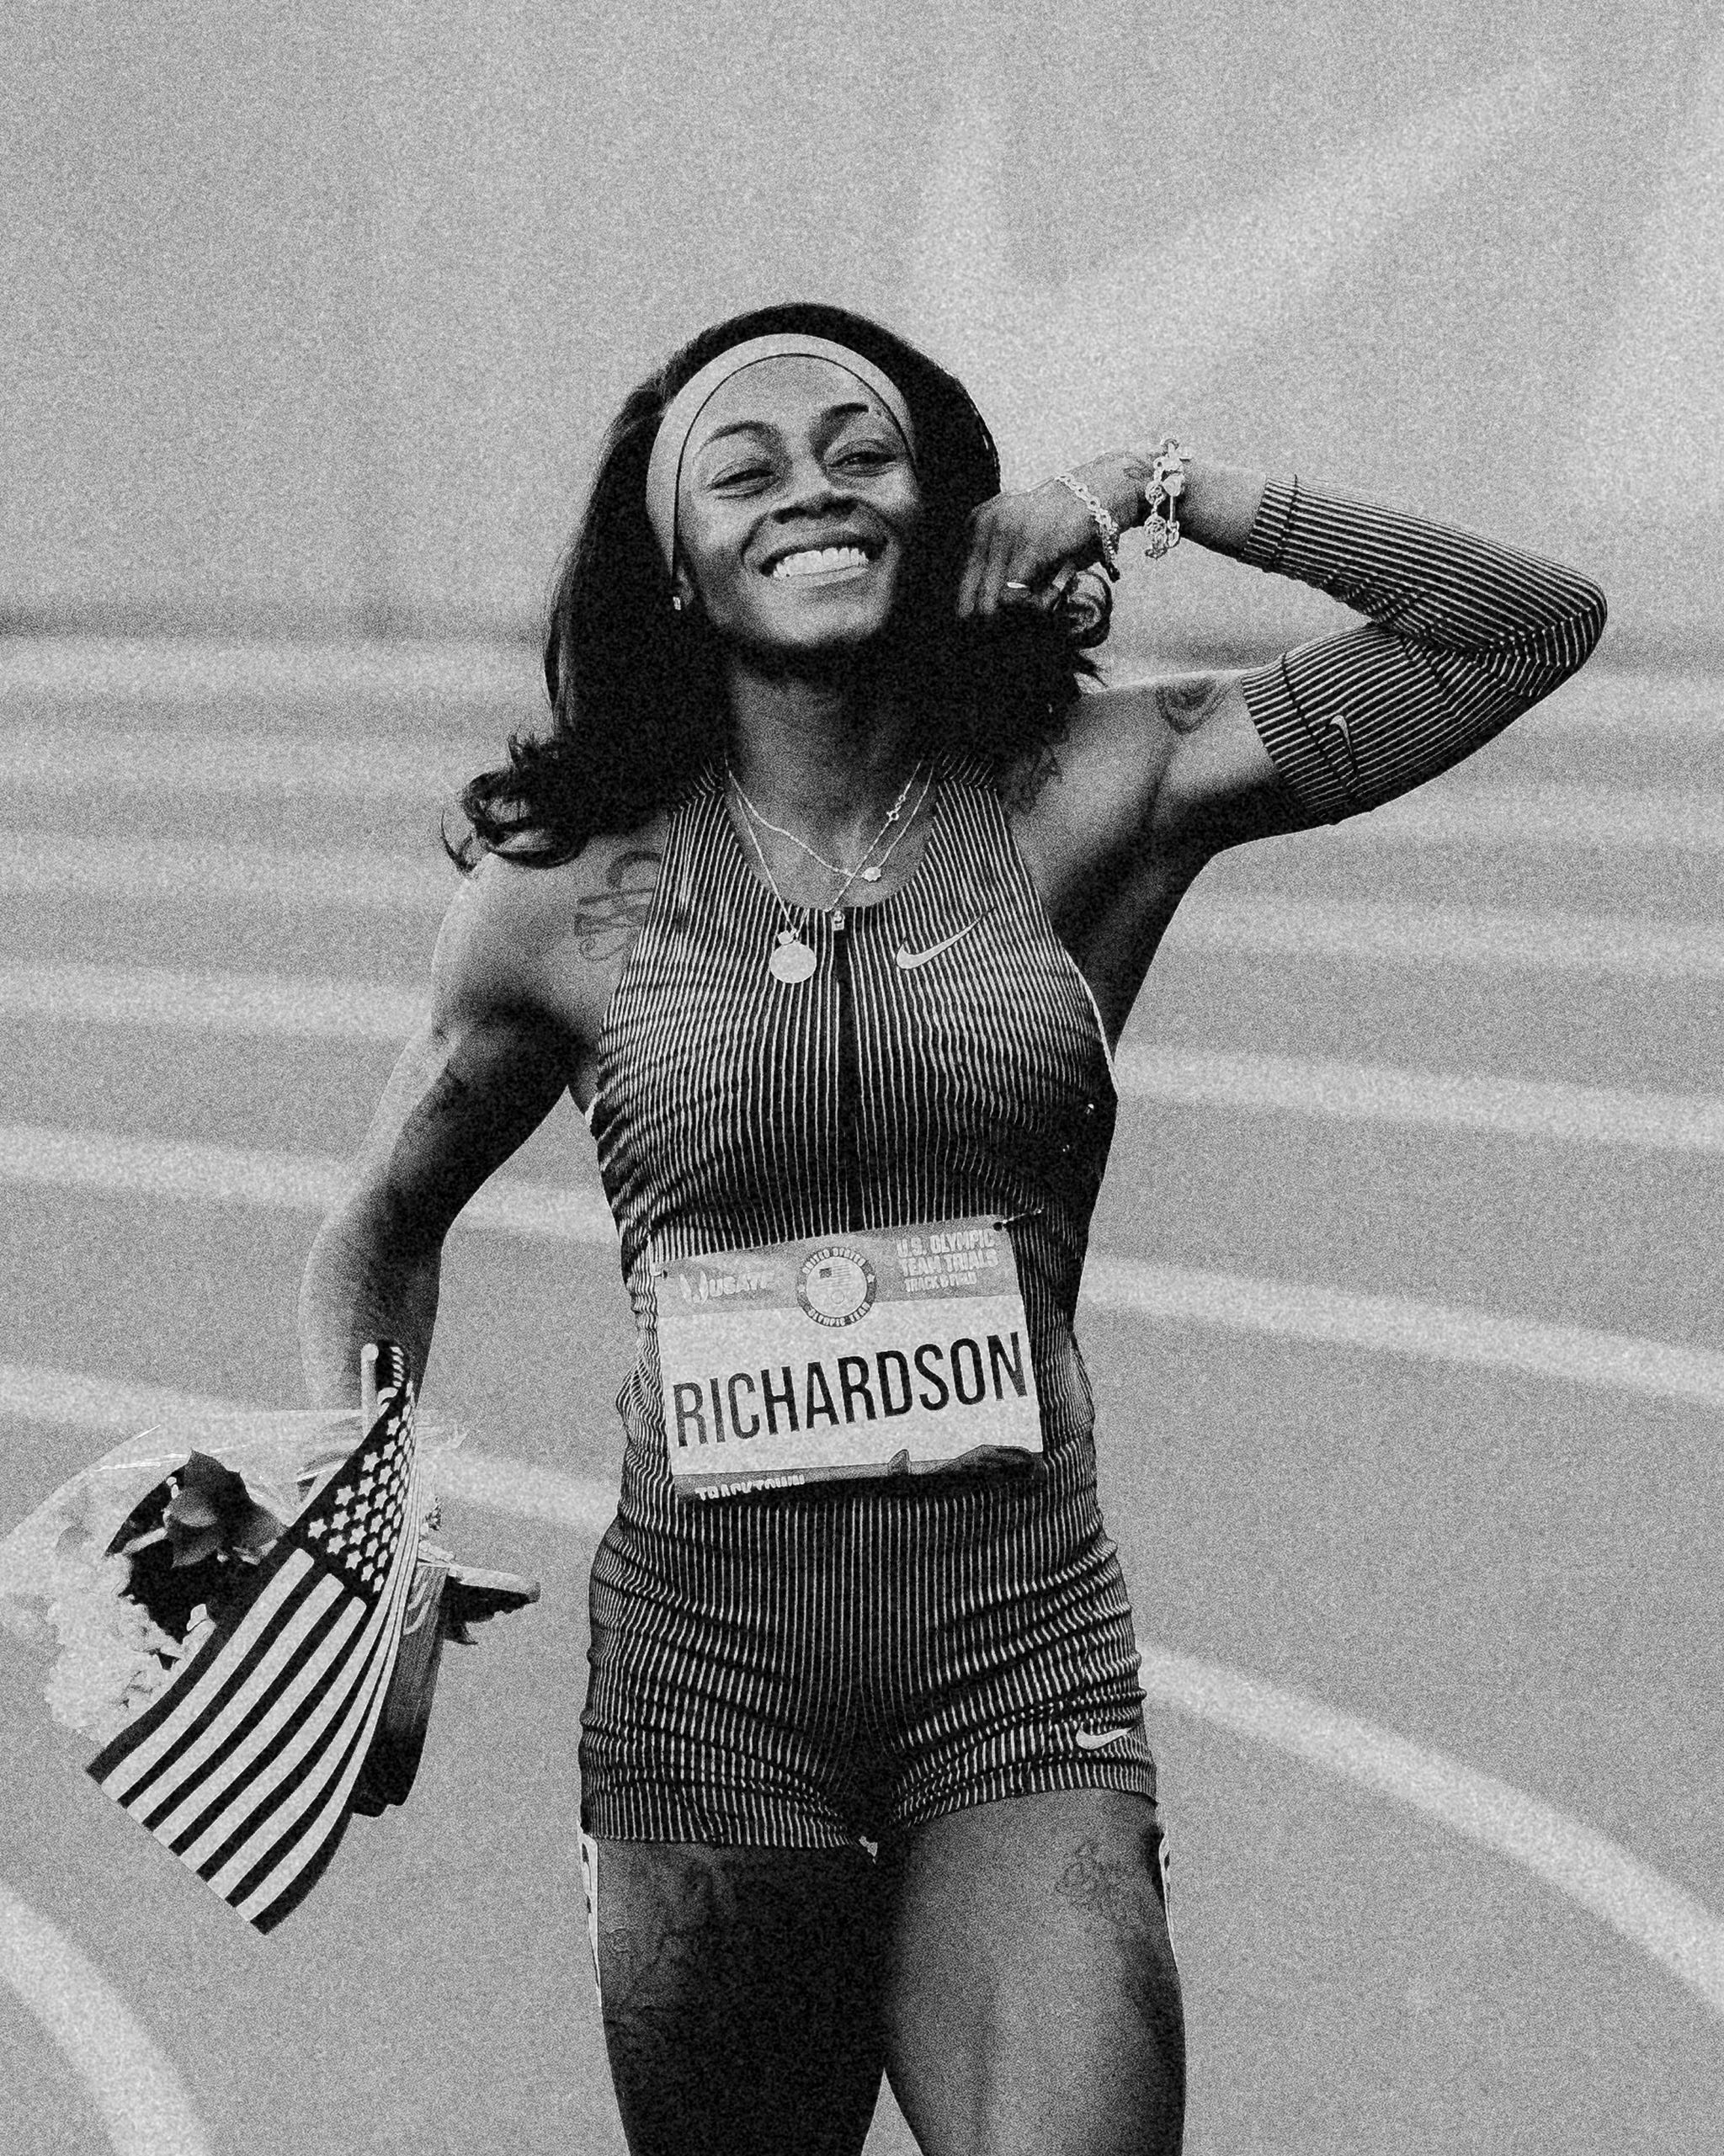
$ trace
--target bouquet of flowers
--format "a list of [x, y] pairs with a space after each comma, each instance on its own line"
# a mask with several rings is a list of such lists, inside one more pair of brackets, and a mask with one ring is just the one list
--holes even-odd
[[[50, 1658], [45, 1697], [56, 1722], [104, 1748], [90, 1770], [136, 1816], [163, 1810], [159, 1780], [149, 1804], [135, 1796], [173, 1750], [162, 1717], [182, 1720], [199, 1755], [216, 1762], [246, 1754], [234, 1771], [254, 1792], [262, 1740], [246, 1728], [279, 1729], [320, 1682], [317, 1611], [337, 1598], [371, 1627], [385, 1660], [366, 1653], [371, 1690], [361, 1725], [370, 1731], [362, 1760], [337, 1775], [340, 1809], [374, 1814], [404, 1800], [418, 1768], [444, 1640], [471, 1642], [470, 1623], [538, 1599], [535, 1581], [464, 1568], [437, 1542], [436, 1461], [460, 1436], [415, 1420], [405, 1360], [390, 1347], [366, 1350], [363, 1408], [184, 1418], [124, 1441], [61, 1486], [0, 1543], [0, 1625]], [[292, 1695], [253, 1668], [264, 1651], [279, 1665], [297, 1654], [306, 1673]], [[228, 1892], [189, 1845], [151, 1828], [224, 1894]], [[258, 1895], [244, 1911], [265, 1926], [292, 1903]], [[226, 1736], [236, 1685], [249, 1717]], [[318, 1705], [333, 1743], [343, 1706]], [[379, 1404], [379, 1357], [391, 1372]], [[301, 1619], [286, 1614], [297, 1595], [305, 1607]]]
[[235, 1597], [242, 1596], [257, 1562], [360, 1441], [359, 1410], [290, 1412], [180, 1419], [125, 1440], [61, 1486], [0, 1543], [0, 1626], [52, 1658], [45, 1692], [53, 1719], [72, 1732], [105, 1743], [164, 1688]]

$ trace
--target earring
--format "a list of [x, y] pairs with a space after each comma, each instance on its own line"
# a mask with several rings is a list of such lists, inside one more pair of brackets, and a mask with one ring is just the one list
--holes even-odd
[[680, 615], [684, 610], [684, 602], [681, 594], [673, 593], [670, 603], [673, 612]]

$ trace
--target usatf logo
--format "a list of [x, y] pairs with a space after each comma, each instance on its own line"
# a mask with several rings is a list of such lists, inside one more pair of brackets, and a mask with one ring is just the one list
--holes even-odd
[[865, 1316], [875, 1300], [877, 1284], [874, 1269], [865, 1255], [843, 1246], [828, 1246], [812, 1254], [802, 1264], [796, 1283], [797, 1299], [802, 1309], [817, 1323], [829, 1327], [849, 1326]]

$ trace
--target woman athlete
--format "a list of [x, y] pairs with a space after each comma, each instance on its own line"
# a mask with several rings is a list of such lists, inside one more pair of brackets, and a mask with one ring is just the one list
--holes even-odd
[[[1185, 2079], [1181, 2009], [1130, 1610], [1096, 1504], [1090, 1390], [1072, 1328], [1087, 1234], [1115, 1115], [1109, 1055], [1181, 893], [1221, 849], [1365, 810], [1454, 764], [1565, 678], [1596, 642], [1604, 602], [1583, 577], [1450, 529], [1178, 451], [1114, 452], [1028, 491], [1002, 495], [992, 440], [960, 386], [884, 328], [831, 308], [787, 305], [709, 329], [630, 397], [612, 431], [556, 599], [545, 658], [554, 731], [467, 788], [466, 877], [439, 937], [431, 1019], [396, 1065], [347, 1197], [317, 1238], [301, 1297], [305, 1365], [318, 1403], [351, 1405], [361, 1344], [391, 1337], [424, 1371], [444, 1235], [465, 1203], [568, 1091], [588, 1115], [637, 1324], [620, 1508], [594, 1561], [581, 1805], [592, 1934], [617, 2099], [636, 2156], [860, 2149], [884, 2072], [929, 2156], [1177, 2149]], [[1148, 528], [1323, 588], [1368, 618], [1259, 668], [1079, 691], [1067, 581], [1137, 547], [1118, 532]]]

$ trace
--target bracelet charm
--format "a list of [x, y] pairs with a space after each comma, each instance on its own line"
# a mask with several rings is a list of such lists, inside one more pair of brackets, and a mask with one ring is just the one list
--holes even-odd
[[1185, 452], [1171, 436], [1156, 444], [1150, 455], [1148, 476], [1142, 485], [1145, 511], [1146, 559], [1157, 562], [1178, 546], [1181, 536], [1178, 519], [1178, 500], [1185, 490]]

